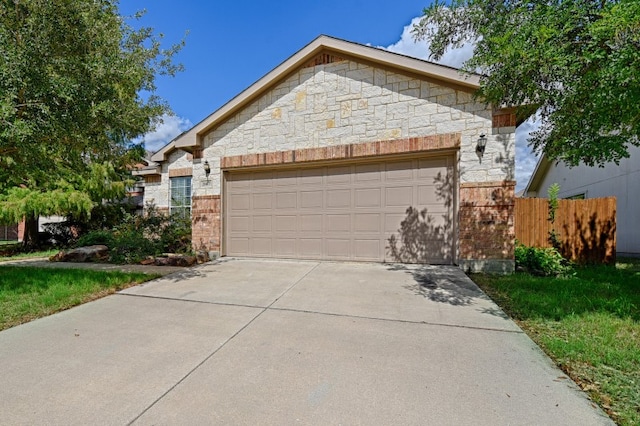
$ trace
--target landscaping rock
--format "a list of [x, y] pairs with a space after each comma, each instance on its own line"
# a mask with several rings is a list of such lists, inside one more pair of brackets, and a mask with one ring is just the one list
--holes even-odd
[[156, 257], [154, 264], [158, 266], [180, 266], [184, 267], [193, 266], [197, 260], [195, 256], [184, 255], [180, 254], [167, 254], [166, 257]]
[[210, 261], [209, 253], [207, 251], [201, 250], [202, 251], [198, 251], [196, 254], [197, 263], [200, 264], [205, 263]]
[[153, 256], [149, 256], [141, 261], [140, 262], [141, 265], [151, 265], [155, 263], [155, 259]]
[[94, 245], [92, 246], [81, 247], [68, 251], [61, 251], [55, 255], [50, 257], [49, 260], [53, 262], [89, 262], [104, 261], [108, 259], [108, 247], [104, 245]]

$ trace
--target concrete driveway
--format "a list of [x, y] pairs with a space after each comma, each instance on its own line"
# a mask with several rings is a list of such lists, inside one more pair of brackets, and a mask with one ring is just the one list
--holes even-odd
[[73, 309], [0, 333], [0, 424], [155, 424], [289, 424], [348, 425], [357, 424], [587, 425], [612, 424], [540, 350], [459, 269], [449, 267], [232, 259], [174, 274]]

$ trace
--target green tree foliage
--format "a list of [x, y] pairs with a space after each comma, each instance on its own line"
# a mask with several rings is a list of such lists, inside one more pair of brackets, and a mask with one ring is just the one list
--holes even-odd
[[609, 161], [617, 162], [628, 155], [628, 145], [640, 145], [640, 1], [634, 0], [452, 0], [450, 5], [437, 1], [424, 11], [424, 19], [413, 29], [416, 40], [429, 40], [432, 57], [437, 59], [450, 47], [458, 47], [467, 42], [475, 42], [474, 56], [463, 65], [465, 70], [482, 74], [479, 97], [493, 104], [518, 106], [519, 117], [525, 117], [537, 110], [541, 114], [542, 127], [531, 136], [530, 142], [536, 150], [543, 151], [552, 159], [562, 160], [570, 165], [585, 164], [602, 166]]
[[558, 233], [555, 229], [555, 220], [557, 211], [559, 206], [558, 197], [560, 190], [560, 186], [558, 183], [554, 183], [548, 187], [548, 196], [549, 210], [548, 219], [551, 223], [551, 227], [548, 238], [549, 242], [556, 250], [560, 251], [562, 244], [560, 237]]
[[181, 47], [182, 43], [167, 49], [160, 47], [161, 36], [156, 36], [151, 28], [133, 29], [118, 12], [118, 0], [0, 0], [0, 222], [16, 222], [26, 217], [29, 226], [40, 215], [88, 214], [94, 205], [104, 199], [116, 199], [123, 196], [129, 174], [126, 168], [142, 156], [143, 147], [134, 145], [129, 141], [153, 128], [159, 116], [170, 111], [167, 104], [154, 95], [156, 75], [174, 75], [182, 67], [173, 63], [172, 57]]

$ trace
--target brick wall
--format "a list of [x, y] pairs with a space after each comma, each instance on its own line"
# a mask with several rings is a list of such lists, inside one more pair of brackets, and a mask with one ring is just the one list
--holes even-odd
[[514, 268], [514, 243], [515, 239], [514, 216], [515, 181], [499, 181], [498, 182], [468, 183], [460, 185], [459, 232], [459, 264], [466, 270], [496, 272], [512, 272]]
[[19, 223], [18, 224], [18, 230], [17, 234], [18, 241], [22, 242], [24, 238], [25, 230], [26, 227], [25, 222], [26, 224], [25, 220], [23, 220]]
[[221, 223], [221, 207], [220, 196], [194, 196], [192, 199], [192, 245], [195, 250], [220, 251]]

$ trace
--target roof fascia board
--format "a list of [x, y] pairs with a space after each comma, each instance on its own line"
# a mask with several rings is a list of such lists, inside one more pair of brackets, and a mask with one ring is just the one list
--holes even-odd
[[534, 170], [524, 191], [527, 196], [529, 192], [534, 191], [539, 192], [539, 187], [551, 164], [544, 153], [543, 153], [538, 161]]
[[161, 167], [159, 166], [155, 166], [157, 167], [146, 169], [134, 170], [132, 171], [132, 175], [137, 176], [158, 175], [162, 174], [161, 173]]
[[175, 138], [173, 141], [166, 145], [158, 151], [151, 156], [151, 160], [155, 162], [161, 162], [166, 160], [166, 156], [172, 151], [175, 149]]

